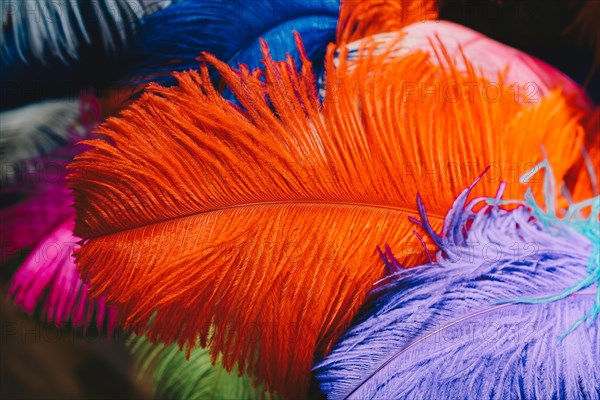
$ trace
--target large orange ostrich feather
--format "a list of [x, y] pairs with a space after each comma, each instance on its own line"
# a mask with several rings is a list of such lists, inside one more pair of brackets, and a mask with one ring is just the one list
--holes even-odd
[[[103, 295], [120, 309], [126, 327], [155, 341], [175, 342], [190, 349], [196, 344], [209, 345], [214, 357], [222, 353], [222, 364], [229, 370], [235, 365], [286, 396], [294, 398], [306, 396], [313, 359], [324, 355], [358, 312], [374, 282], [384, 276], [384, 266], [375, 249], [386, 244], [399, 251], [396, 257], [409, 268], [424, 260], [424, 250], [408, 217], [417, 216], [416, 195], [424, 197], [431, 225], [439, 231], [455, 198], [490, 164], [491, 168], [474, 191], [474, 195], [493, 195], [502, 179], [507, 182], [506, 197], [517, 198], [523, 194], [518, 177], [543, 159], [542, 144], [559, 181], [578, 156], [583, 137], [577, 114], [559, 92], [552, 92], [537, 105], [524, 107], [505, 86], [493, 102], [480, 90], [467, 91], [469, 86], [488, 84], [470, 68], [466, 75], [433, 62], [422, 52], [387, 59], [387, 52], [372, 55], [374, 47], [366, 41], [356, 62], [347, 63], [345, 50], [330, 46], [326, 59], [326, 96], [320, 101], [308, 58], [297, 68], [292, 61], [274, 63], [264, 43], [264, 71], [234, 70], [207, 54], [203, 60], [217, 69], [242, 106], [227, 102], [211, 84], [207, 68], [176, 74], [179, 86], [167, 88], [151, 84], [145, 94], [118, 118], [111, 118], [98, 129], [99, 138], [85, 142], [92, 148], [75, 158], [70, 179], [76, 196], [77, 219], [76, 234], [85, 240], [76, 257], [81, 273], [94, 295]], [[442, 90], [454, 85], [463, 90], [455, 102], [434, 94], [437, 86]], [[542, 178], [531, 182], [540, 194]]]

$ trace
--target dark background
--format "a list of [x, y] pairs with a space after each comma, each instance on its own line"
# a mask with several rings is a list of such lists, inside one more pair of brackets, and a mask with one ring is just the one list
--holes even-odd
[[[125, 344], [126, 334], [117, 331], [115, 340], [109, 341], [93, 331], [86, 336], [51, 327], [17, 310], [7, 301], [5, 291], [0, 291], [0, 392], [0, 399], [51, 399], [116, 398], [120, 399], [151, 398], [150, 381], [137, 379], [133, 362]], [[577, 27], [572, 27], [582, 1], [575, 0], [442, 0], [439, 18], [463, 24], [499, 41], [538, 57], [564, 72], [581, 85], [586, 85], [588, 92], [597, 104], [600, 100], [600, 80], [598, 68], [594, 69], [594, 55], [591, 42], [582, 39]], [[5, 277], [7, 269], [1, 273]], [[600, 14], [595, 20], [600, 21]]]

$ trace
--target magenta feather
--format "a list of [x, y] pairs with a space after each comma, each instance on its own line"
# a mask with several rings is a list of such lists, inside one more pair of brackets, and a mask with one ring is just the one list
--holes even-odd
[[[80, 140], [88, 136], [101, 119], [98, 102], [91, 95], [84, 93], [79, 97], [79, 112], [70, 117], [71, 121], [62, 128], [66, 131], [58, 133], [61, 137], [60, 142], [56, 142], [52, 148], [38, 154], [25, 152], [22, 156], [3, 165], [3, 172], [8, 172], [7, 178], [3, 180], [0, 192], [3, 200], [0, 216], [2, 227], [0, 234], [0, 262], [5, 263], [19, 252], [36, 245], [61, 223], [70, 217], [72, 204], [70, 193], [66, 185], [67, 166], [73, 158], [83, 148], [74, 146]], [[34, 137], [48, 135], [49, 128], [44, 125], [44, 121], [36, 121], [37, 127]], [[52, 114], [45, 117], [51, 122], [54, 118]], [[27, 137], [22, 139], [35, 142], [35, 138]]]
[[2, 257], [2, 262], [6, 262], [20, 251], [36, 245], [55, 228], [71, 214], [71, 208], [70, 193], [66, 186], [66, 166], [74, 154], [72, 149], [55, 151], [51, 158], [46, 158], [34, 163], [35, 169], [27, 173], [27, 177], [8, 187], [2, 189], [2, 197], [6, 204], [0, 210], [0, 218], [2, 222], [2, 229], [0, 235], [0, 246]]
[[3, 197], [10, 196], [14, 202], [0, 209], [3, 226], [1, 237], [4, 262], [16, 253], [34, 247], [13, 276], [9, 292], [15, 303], [28, 313], [34, 313], [40, 303], [43, 318], [60, 327], [69, 322], [76, 328], [88, 329], [95, 313], [96, 325], [100, 331], [105, 328], [109, 334], [115, 329], [116, 309], [106, 304], [103, 298], [91, 299], [86, 286], [80, 278], [73, 257], [73, 251], [81, 240], [73, 235], [74, 221], [73, 197], [66, 185], [67, 165], [82, 148], [74, 143], [81, 138], [88, 137], [100, 120], [98, 103], [90, 95], [83, 95], [80, 100], [81, 108], [78, 116], [67, 129], [64, 135], [67, 139], [64, 145], [48, 153], [20, 161], [13, 183], [2, 191]]
[[89, 297], [87, 287], [80, 278], [73, 257], [73, 250], [78, 248], [79, 239], [73, 235], [73, 212], [71, 216], [44, 238], [29, 255], [13, 277], [9, 293], [14, 299], [14, 303], [23, 308], [27, 313], [33, 313], [38, 303], [42, 302], [42, 314], [48, 321], [62, 327], [69, 320], [74, 327], [86, 330], [89, 326], [94, 312], [96, 313], [96, 325], [100, 330], [106, 324], [106, 329], [109, 334], [115, 329], [116, 311], [113, 307], [107, 306], [103, 298], [93, 299]]

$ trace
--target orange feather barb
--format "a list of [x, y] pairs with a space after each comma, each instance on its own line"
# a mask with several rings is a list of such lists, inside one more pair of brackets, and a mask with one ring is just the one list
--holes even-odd
[[[418, 216], [415, 198], [419, 192], [427, 199], [427, 214], [434, 229], [440, 231], [444, 216], [457, 196], [490, 164], [490, 170], [474, 190], [474, 196], [494, 194], [501, 179], [507, 182], [506, 197], [522, 196], [519, 176], [543, 159], [542, 144], [559, 180], [578, 156], [583, 137], [577, 114], [559, 92], [552, 92], [538, 104], [525, 106], [504, 86], [494, 102], [478, 89], [451, 102], [434, 94], [436, 87], [483, 87], [487, 82], [470, 68], [466, 74], [431, 62], [428, 54], [419, 52], [389, 58], [366, 40], [356, 62], [347, 62], [347, 50], [330, 45], [326, 59], [326, 96], [320, 101], [311, 67], [297, 38], [303, 62], [298, 71], [292, 60], [274, 62], [263, 42], [264, 71], [234, 70], [207, 53], [202, 58], [216, 69], [241, 105], [226, 101], [211, 83], [207, 66], [174, 75], [180, 85], [167, 88], [155, 84], [119, 118], [111, 118], [97, 130], [100, 138], [84, 142], [92, 148], [75, 158], [70, 178], [76, 197], [77, 218], [76, 234], [86, 240], [76, 255], [81, 274], [95, 295], [104, 295], [121, 310], [127, 328], [164, 343], [176, 342], [190, 349], [197, 344], [210, 346], [214, 358], [221, 353], [223, 366], [229, 370], [235, 365], [287, 397], [306, 397], [313, 359], [325, 355], [359, 310], [372, 286], [386, 272], [375, 248], [387, 244], [402, 251], [394, 256], [407, 267], [417, 265], [424, 257], [423, 247], [412, 231], [420, 229], [407, 219]], [[541, 194], [542, 178], [531, 184]]]
[[336, 41], [338, 45], [346, 44], [376, 34], [388, 32], [395, 32], [410, 24], [430, 20], [435, 20], [439, 17], [437, 0], [341, 0], [340, 14], [336, 36]]

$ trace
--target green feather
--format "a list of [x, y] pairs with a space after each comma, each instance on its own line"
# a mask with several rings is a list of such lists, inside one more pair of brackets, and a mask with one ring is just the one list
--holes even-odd
[[138, 365], [141, 376], [148, 374], [153, 380], [153, 389], [156, 396], [161, 399], [204, 399], [221, 400], [246, 399], [251, 400], [255, 399], [276, 400], [277, 396], [266, 392], [262, 385], [254, 386], [252, 378], [246, 375], [238, 376], [237, 367], [230, 373], [224, 369], [219, 358], [213, 366], [208, 349], [198, 347], [192, 351], [189, 360], [176, 344], [165, 347], [163, 344], [153, 344], [146, 337], [132, 335], [129, 339], [129, 345]]

